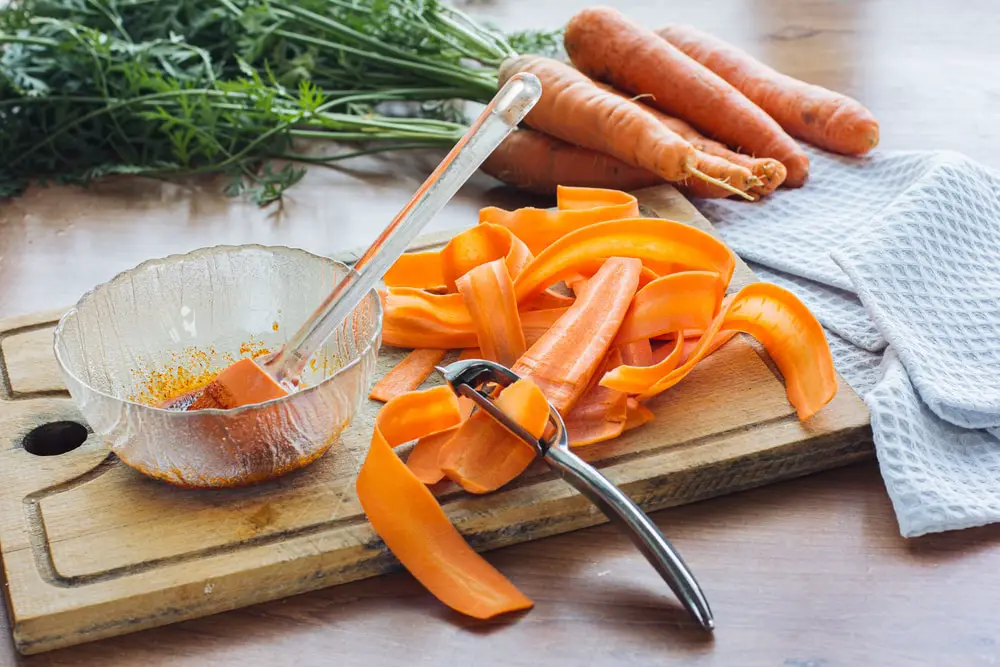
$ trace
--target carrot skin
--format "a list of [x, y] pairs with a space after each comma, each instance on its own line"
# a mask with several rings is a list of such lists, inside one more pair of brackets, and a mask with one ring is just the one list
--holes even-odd
[[659, 36], [730, 83], [771, 116], [791, 135], [826, 150], [848, 155], [862, 155], [874, 148], [879, 142], [879, 125], [873, 114], [855, 99], [780, 73], [727, 42], [688, 25], [672, 24], [655, 31]]
[[801, 186], [807, 178], [809, 162], [806, 154], [775, 120], [725, 80], [650, 31], [638, 25], [613, 8], [597, 6], [582, 10], [571, 19], [565, 30], [564, 45], [571, 60], [582, 72], [632, 95], [650, 95], [643, 101], [666, 113], [686, 120], [700, 131], [738, 151], [777, 159], [785, 165], [787, 172], [786, 184], [793, 187]]

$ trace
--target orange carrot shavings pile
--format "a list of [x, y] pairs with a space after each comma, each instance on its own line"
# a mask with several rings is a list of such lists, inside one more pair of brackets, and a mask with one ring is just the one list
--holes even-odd
[[[612, 190], [560, 187], [558, 211], [483, 209], [479, 225], [457, 235], [440, 252], [405, 254], [386, 276], [384, 340], [387, 344], [416, 350], [373, 389], [373, 396], [390, 399], [379, 414], [369, 453], [358, 480], [358, 494], [373, 526], [402, 563], [441, 601], [462, 613], [481, 618], [532, 606], [530, 601], [467, 546], [426, 487], [448, 478], [470, 493], [490, 493], [518, 477], [535, 458], [535, 451], [465, 399], [456, 398], [447, 387], [412, 392], [450, 349], [461, 349], [463, 358], [483, 357], [507, 365], [524, 379], [500, 392], [496, 403], [532, 434], [543, 432], [550, 404], [563, 415], [572, 447], [595, 445], [656, 419], [642, 402], [679, 384], [695, 366], [740, 331], [754, 337], [767, 349], [784, 377], [788, 396], [800, 419], [808, 419], [832, 399], [838, 387], [829, 349], [818, 321], [793, 294], [772, 284], [756, 283], [725, 296], [737, 262], [732, 252], [712, 235], [678, 222], [640, 217], [634, 196]], [[392, 447], [416, 440], [406, 465], [392, 452]]]

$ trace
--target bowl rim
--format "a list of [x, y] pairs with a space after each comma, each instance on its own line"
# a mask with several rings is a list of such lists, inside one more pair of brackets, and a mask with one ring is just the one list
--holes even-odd
[[174, 414], [205, 415], [237, 415], [266, 406], [276, 405], [298, 395], [311, 393], [355, 366], [372, 350], [382, 333], [384, 310], [377, 288], [373, 288], [367, 296], [373, 296], [376, 308], [374, 331], [359, 354], [332, 374], [313, 386], [281, 397], [228, 409], [216, 408], [207, 408], [195, 411], [178, 411], [151, 405], [116, 396], [95, 388], [77, 376], [62, 358], [59, 348], [64, 325], [76, 314], [81, 306], [94, 297], [96, 293], [129, 275], [137, 271], [200, 255], [209, 255], [250, 249], [263, 251], [273, 254], [280, 252], [289, 252], [345, 268], [348, 272], [356, 272], [354, 268], [341, 261], [292, 246], [249, 243], [245, 244], [220, 244], [198, 248], [184, 253], [174, 253], [161, 257], [148, 259], [128, 269], [119, 272], [111, 278], [88, 289], [60, 318], [53, 332], [53, 351], [60, 369], [78, 383], [98, 395], [122, 403], [136, 406], [140, 408]]

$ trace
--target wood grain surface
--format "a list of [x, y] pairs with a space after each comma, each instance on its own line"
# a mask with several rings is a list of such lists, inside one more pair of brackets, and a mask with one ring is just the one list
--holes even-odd
[[[381, 574], [398, 566], [371, 529], [355, 496], [354, 481], [366, 454], [380, 403], [366, 400], [332, 451], [302, 471], [259, 486], [227, 491], [185, 491], [141, 477], [112, 456], [98, 436], [59, 456], [38, 457], [21, 444], [29, 434], [55, 420], [81, 421], [65, 392], [51, 349], [54, 324], [44, 313], [35, 323], [18, 318], [13, 328], [0, 321], [0, 370], [7, 381], [0, 394], [0, 546], [15, 643], [21, 653], [34, 654], [189, 619]], [[872, 455], [867, 408], [842, 380], [838, 396], [812, 419], [800, 423], [768, 355], [747, 337], [735, 338], [705, 360], [681, 385], [647, 403], [657, 419], [610, 442], [577, 450], [646, 510], [656, 510], [750, 488], [859, 461]], [[435, 489], [454, 524], [477, 550], [485, 551], [606, 522], [593, 505], [537, 462], [512, 484], [489, 496], [470, 496], [445, 483]], [[693, 205], [667, 184], [636, 193], [645, 215], [671, 218], [715, 233]], [[406, 350], [382, 347], [375, 372], [376, 379], [400, 362]], [[754, 278], [741, 260], [729, 288], [731, 294]], [[441, 242], [426, 238], [415, 243], [414, 251], [440, 247]], [[424, 386], [440, 383], [434, 376]]]
[[[0, 665], [50, 666], [359, 665], [680, 665], [830, 667], [864, 665], [994, 665], [1000, 662], [1000, 631], [995, 620], [1000, 598], [1000, 526], [902, 540], [874, 461], [653, 515], [689, 561], [695, 562], [720, 624], [712, 641], [697, 633], [629, 542], [608, 525], [494, 551], [490, 559], [539, 604], [530, 614], [496, 623], [472, 623], [448, 613], [405, 574], [380, 577], [184, 623], [28, 658], [16, 657], [1, 609]], [[1000, 100], [998, 6], [991, 0], [944, 3], [928, 0], [719, 0], [710, 3], [622, 0], [613, 4], [647, 25], [684, 20], [739, 44], [785, 72], [857, 96], [880, 118], [883, 149], [951, 148], [1000, 168]], [[345, 170], [314, 170], [283, 208], [263, 211], [217, 198], [209, 184], [189, 187], [113, 182], [91, 191], [37, 189], [18, 201], [0, 205], [0, 318], [72, 303], [83, 290], [146, 258], [223, 242], [284, 243], [328, 252], [365, 243], [408, 197], [441, 155], [425, 154], [357, 161]], [[586, 3], [581, 0], [475, 0], [465, 8], [507, 27], [556, 27]], [[434, 223], [439, 230], [470, 223], [481, 204], [519, 205], [535, 201], [510, 192], [479, 175]]]

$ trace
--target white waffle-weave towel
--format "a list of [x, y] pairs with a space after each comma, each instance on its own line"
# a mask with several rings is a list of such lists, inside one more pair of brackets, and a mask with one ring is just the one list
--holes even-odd
[[811, 176], [804, 188], [780, 191], [754, 205], [730, 200], [695, 200], [696, 205], [712, 221], [730, 246], [750, 263], [760, 279], [776, 283], [796, 293], [824, 325], [837, 368], [870, 408], [878, 462], [904, 537], [1000, 522], [1000, 172], [954, 152], [881, 152], [863, 159], [834, 156], [807, 147], [811, 160]]

